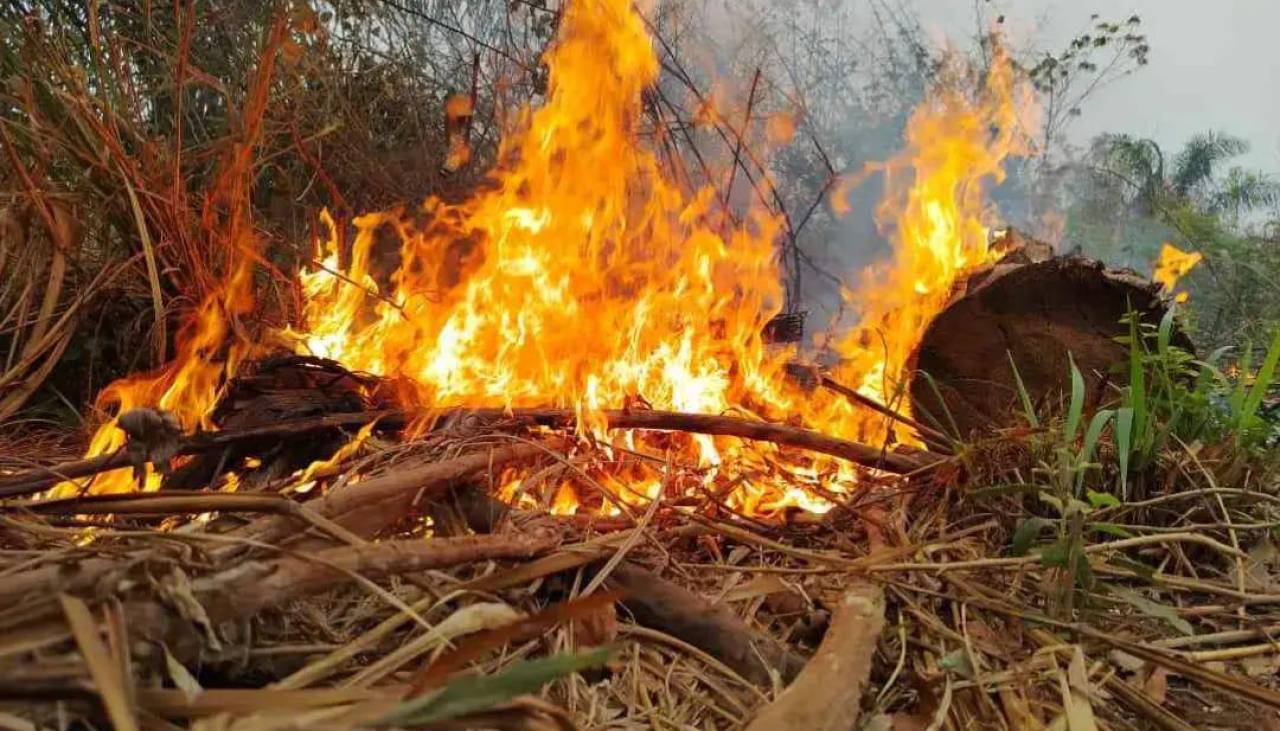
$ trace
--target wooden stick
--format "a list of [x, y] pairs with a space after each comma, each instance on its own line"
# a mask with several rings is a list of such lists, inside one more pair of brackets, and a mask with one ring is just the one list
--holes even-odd
[[895, 410], [840, 383], [823, 374], [820, 382], [821, 386], [841, 395], [847, 399], [883, 415], [890, 419], [904, 424], [917, 432], [926, 443], [932, 448], [947, 453], [953, 452], [951, 446], [952, 440], [944, 434], [896, 411]]
[[883, 590], [876, 585], [854, 585], [847, 590], [833, 614], [830, 627], [816, 653], [793, 683], [758, 715], [747, 727], [747, 731], [789, 731], [796, 728], [817, 731], [846, 731], [857, 727], [863, 692], [868, 682], [872, 661], [884, 623], [885, 601]]
[[[803, 428], [730, 416], [645, 410], [609, 410], [602, 413], [609, 428], [691, 432], [764, 441], [830, 455], [867, 467], [899, 474], [913, 473], [940, 463], [945, 458], [926, 452], [897, 452], [848, 441]], [[320, 430], [361, 425], [377, 419], [384, 427], [394, 429], [406, 423], [414, 415], [401, 411], [350, 413], [287, 421], [246, 430], [201, 433], [184, 439], [177, 454], [197, 454], [214, 448], [261, 439], [292, 439]], [[65, 479], [84, 477], [129, 465], [128, 456], [121, 450], [112, 454], [20, 472], [0, 479], [0, 499], [16, 497], [43, 491]], [[502, 425], [535, 425], [564, 428], [577, 425], [578, 413], [569, 409], [480, 409], [474, 410], [454, 409], [441, 413], [444, 417], [458, 415], [494, 422], [495, 429]]]
[[[644, 410], [609, 410], [602, 413], [610, 429], [627, 429], [677, 431], [734, 437], [769, 442], [834, 456], [868, 467], [899, 474], [912, 473], [940, 463], [945, 458], [926, 452], [900, 453], [837, 438], [812, 430], [775, 423], [754, 421], [732, 416]], [[519, 422], [552, 427], [567, 427], [577, 423], [576, 412], [565, 409], [518, 409], [511, 412], [511, 418]], [[484, 409], [472, 412], [478, 416], [502, 417], [503, 411], [495, 409]]]

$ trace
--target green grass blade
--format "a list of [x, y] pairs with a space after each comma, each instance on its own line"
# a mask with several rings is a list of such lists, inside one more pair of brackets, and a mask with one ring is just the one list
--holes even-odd
[[962, 436], [953, 416], [948, 408], [935, 379], [930, 374], [925, 371], [920, 371], [919, 374], [925, 378], [941, 409], [946, 419], [950, 429], [949, 435], [954, 439], [959, 440]]
[[1091, 420], [1085, 434], [1084, 441], [1079, 454], [1079, 461], [1083, 463], [1091, 460], [1096, 446], [1103, 431], [1115, 414], [1112, 409], [1102, 409], [1097, 412]]
[[1131, 451], [1133, 447], [1132, 433], [1134, 412], [1132, 407], [1122, 407], [1116, 410], [1116, 422], [1114, 430], [1116, 441], [1120, 474], [1121, 494], [1127, 497], [1128, 493], [1128, 477]]
[[1157, 346], [1157, 352], [1162, 355], [1166, 354], [1169, 350], [1171, 339], [1175, 315], [1175, 305], [1171, 305], [1162, 318], [1158, 329]]
[[1039, 428], [1040, 424], [1030, 397], [1016, 364], [1013, 359], [1010, 351], [1006, 351], [1007, 356], [1014, 376], [1019, 398], [1024, 412], [1025, 417], [1032, 428]]
[[1277, 329], [1272, 342], [1257, 373], [1244, 401], [1240, 416], [1241, 420], [1240, 426], [1251, 425], [1263, 400], [1274, 381], [1278, 362], [1280, 362], [1280, 329]]
[[1131, 434], [1139, 441], [1146, 432], [1148, 415], [1147, 392], [1145, 380], [1144, 355], [1145, 351], [1138, 325], [1138, 319], [1136, 314], [1131, 313], [1129, 319], [1130, 336], [1129, 341], [1129, 375], [1128, 404], [1133, 410]]
[[1066, 442], [1070, 443], [1074, 441], [1082, 418], [1085, 392], [1085, 386], [1083, 376], [1074, 362], [1073, 356], [1069, 355], [1071, 382], [1071, 390], [1070, 401], [1064, 433]]
[[402, 726], [424, 725], [455, 718], [487, 709], [521, 695], [536, 692], [549, 682], [582, 670], [604, 664], [616, 648], [604, 647], [589, 652], [578, 654], [561, 654], [519, 662], [496, 674], [487, 676], [471, 675], [460, 677], [433, 693], [402, 703], [381, 719], [381, 723]]
[[1077, 459], [1076, 490], [1078, 494], [1083, 485], [1085, 476], [1086, 466], [1092, 459], [1094, 451], [1103, 431], [1113, 417], [1115, 412], [1109, 409], [1102, 409], [1097, 412], [1091, 420], [1085, 434], [1084, 441]]

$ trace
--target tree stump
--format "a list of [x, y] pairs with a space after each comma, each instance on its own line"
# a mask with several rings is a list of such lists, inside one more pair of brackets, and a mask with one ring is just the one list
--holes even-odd
[[[1129, 332], [1122, 320], [1131, 309], [1145, 322], [1158, 324], [1168, 309], [1157, 285], [1131, 271], [1107, 270], [1100, 262], [1079, 258], [1047, 258], [1028, 246], [1015, 251], [994, 268], [976, 274], [964, 284], [961, 294], [930, 324], [917, 351], [910, 396], [917, 415], [928, 414], [949, 431], [953, 424], [961, 438], [1025, 423], [1011, 358], [1039, 414], [1060, 408], [1070, 391], [1070, 355], [1086, 381], [1086, 410], [1099, 406], [1113, 386], [1126, 384], [1128, 372], [1115, 369], [1128, 360], [1128, 346], [1115, 340]], [[1191, 341], [1175, 328], [1174, 344], [1191, 351]], [[922, 374], [927, 372], [937, 384], [937, 391]]]

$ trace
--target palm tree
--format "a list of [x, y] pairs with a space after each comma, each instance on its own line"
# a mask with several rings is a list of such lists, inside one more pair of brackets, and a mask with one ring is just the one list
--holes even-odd
[[1236, 223], [1242, 214], [1280, 202], [1280, 183], [1264, 173], [1232, 167], [1224, 177], [1218, 175], [1223, 163], [1248, 151], [1248, 142], [1238, 137], [1210, 131], [1193, 136], [1171, 160], [1154, 140], [1121, 134], [1101, 135], [1093, 145], [1102, 172], [1120, 179], [1129, 187], [1132, 204], [1138, 213], [1159, 218], [1172, 206], [1185, 203], [1213, 213], [1230, 215]]

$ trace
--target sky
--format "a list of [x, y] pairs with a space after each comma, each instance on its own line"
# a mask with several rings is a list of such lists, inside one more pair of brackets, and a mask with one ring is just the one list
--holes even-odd
[[[1090, 24], [1090, 14], [1119, 21], [1137, 13], [1151, 46], [1150, 64], [1097, 93], [1068, 134], [1073, 142], [1083, 143], [1099, 132], [1123, 132], [1154, 139], [1166, 150], [1175, 150], [1192, 134], [1213, 129], [1248, 139], [1253, 149], [1237, 161], [1244, 166], [1280, 175], [1280, 53], [1275, 34], [1280, 25], [1280, 0], [976, 0], [1006, 15], [1006, 25], [1017, 43], [1036, 39], [1041, 46], [1057, 50]], [[973, 37], [974, 0], [912, 0], [930, 33], [962, 38]]]

